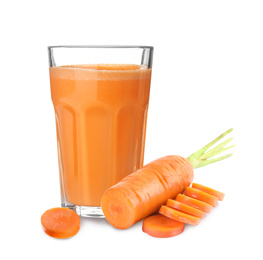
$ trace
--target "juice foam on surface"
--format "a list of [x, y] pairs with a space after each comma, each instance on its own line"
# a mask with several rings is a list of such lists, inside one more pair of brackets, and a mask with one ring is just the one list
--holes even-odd
[[50, 68], [50, 73], [52, 73], [52, 76], [59, 78], [71, 79], [73, 80], [77, 78], [81, 80], [92, 80], [90, 79], [99, 80], [128, 80], [134, 78], [151, 77], [151, 69], [147, 69], [147, 67], [142, 65], [126, 64], [87, 64], [85, 65], [70, 65], [54, 67]]

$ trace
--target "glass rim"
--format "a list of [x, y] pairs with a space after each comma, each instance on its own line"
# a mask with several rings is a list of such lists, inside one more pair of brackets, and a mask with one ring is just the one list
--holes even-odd
[[102, 48], [109, 49], [144, 49], [148, 49], [153, 50], [154, 48], [153, 46], [135, 45], [57, 45], [53, 46], [48, 46], [48, 49], [63, 48], [96, 48], [100, 49], [98, 48], [104, 49]]

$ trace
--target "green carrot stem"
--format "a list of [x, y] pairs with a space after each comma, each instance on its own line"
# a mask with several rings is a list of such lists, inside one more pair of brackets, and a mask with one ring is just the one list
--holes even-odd
[[232, 131], [233, 129], [231, 128], [219, 136], [211, 142], [202, 148], [191, 155], [187, 158], [191, 163], [193, 167], [194, 168], [198, 168], [227, 158], [233, 155], [232, 154], [232, 153], [224, 155], [220, 157], [213, 157], [233, 147], [234, 145], [228, 147], [224, 147], [234, 139], [230, 138], [208, 151], [207, 150]]
[[227, 147], [225, 148], [226, 145], [233, 140], [233, 138], [229, 138], [229, 139], [222, 143], [217, 146], [209, 151], [204, 153], [200, 158], [200, 159], [204, 160], [212, 157], [220, 153], [221, 153], [226, 150], [231, 148], [232, 147], [234, 146]]

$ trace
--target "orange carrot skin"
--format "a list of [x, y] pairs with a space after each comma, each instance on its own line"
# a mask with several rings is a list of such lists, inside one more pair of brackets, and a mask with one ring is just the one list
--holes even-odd
[[206, 213], [200, 210], [185, 204], [175, 200], [169, 199], [167, 200], [166, 206], [176, 209], [189, 214], [200, 218], [204, 218], [206, 214]]
[[209, 204], [206, 203], [190, 197], [186, 196], [182, 194], [178, 194], [176, 197], [176, 201], [178, 201], [186, 204], [190, 206], [198, 209], [207, 213], [209, 213], [213, 207]]
[[45, 233], [52, 237], [62, 239], [71, 237], [77, 234], [80, 228], [80, 219], [76, 212], [70, 209], [66, 208], [61, 208], [57, 207], [59, 208], [52, 208], [44, 212], [41, 217], [41, 224], [43, 229]]
[[211, 195], [207, 193], [191, 187], [187, 187], [185, 190], [185, 195], [199, 200], [209, 204], [213, 206], [214, 208], [217, 205], [218, 201], [217, 197]]
[[218, 198], [218, 200], [222, 201], [224, 198], [225, 194], [221, 192], [216, 190], [200, 184], [194, 183], [192, 183], [192, 187], [196, 189], [200, 190], [209, 194]]
[[200, 218], [194, 216], [169, 207], [162, 205], [159, 211], [159, 213], [165, 216], [184, 223], [192, 225], [198, 225], [200, 222]]
[[185, 158], [178, 156], [167, 156], [158, 159], [146, 165], [139, 170], [129, 175], [120, 181], [120, 182], [106, 190], [102, 197], [101, 204], [102, 210], [108, 222], [113, 226], [120, 229], [125, 229], [142, 219], [158, 211], [162, 204], [165, 204], [169, 198], [174, 198], [178, 193], [183, 192], [186, 187], [190, 185], [193, 179], [193, 168], [190, 162]]
[[154, 237], [163, 238], [173, 237], [178, 235], [182, 233], [184, 230], [185, 224], [183, 223], [164, 216], [160, 214], [155, 214], [157, 215], [152, 215], [148, 217], [143, 220], [142, 229], [142, 231]]
[[166, 156], [159, 159], [153, 161], [142, 168], [147, 168], [152, 169], [158, 172], [157, 176], [163, 184], [166, 190], [168, 198], [174, 198], [178, 193], [182, 193], [186, 187], [191, 184], [187, 185], [187, 183], [192, 182], [194, 177], [194, 172], [193, 168], [191, 164], [187, 159], [180, 156], [176, 156], [172, 155], [173, 156]]

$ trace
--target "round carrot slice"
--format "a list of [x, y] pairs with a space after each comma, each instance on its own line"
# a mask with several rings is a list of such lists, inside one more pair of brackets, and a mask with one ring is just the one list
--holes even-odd
[[142, 228], [143, 232], [144, 232], [151, 236], [161, 238], [166, 238], [175, 236], [181, 234], [184, 230], [185, 224], [159, 214], [157, 215], [153, 215], [148, 217], [143, 220]]
[[57, 238], [68, 238], [73, 236], [78, 233], [78, 232], [80, 228], [80, 218], [76, 212], [70, 209], [66, 208], [61, 208], [57, 207], [59, 208], [52, 208], [43, 213], [41, 217], [41, 221], [42, 227], [45, 233], [52, 237]]
[[167, 200], [166, 206], [177, 209], [181, 211], [192, 215], [197, 217], [202, 218], [206, 215], [206, 213], [200, 210], [185, 204], [175, 200], [169, 199]]
[[207, 213], [209, 213], [213, 207], [212, 206], [212, 205], [206, 203], [190, 197], [186, 196], [182, 194], [178, 194], [176, 197], [176, 201], [177, 201], [181, 202], [190, 206], [198, 209]]
[[198, 225], [200, 222], [200, 218], [196, 217], [180, 211], [163, 205], [160, 209], [159, 212], [161, 214], [165, 216], [174, 220], [182, 222], [187, 224], [194, 225]]
[[211, 195], [217, 197], [221, 202], [224, 198], [225, 194], [221, 192], [216, 190], [200, 184], [194, 183], [192, 183], [192, 187], [205, 192]]
[[199, 200], [209, 204], [213, 206], [214, 207], [216, 206], [218, 202], [218, 198], [207, 193], [191, 187], [187, 187], [185, 190], [185, 195]]

